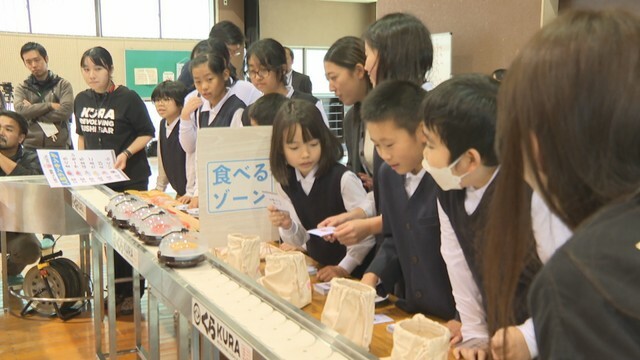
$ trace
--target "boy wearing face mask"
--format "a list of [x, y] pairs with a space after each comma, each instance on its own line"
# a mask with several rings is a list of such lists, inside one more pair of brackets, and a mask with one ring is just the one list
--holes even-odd
[[442, 191], [438, 195], [438, 209], [441, 232], [441, 252], [447, 266], [457, 310], [461, 318], [463, 342], [454, 349], [455, 358], [475, 359], [484, 357], [490, 349], [494, 351], [494, 358], [501, 358], [503, 346], [503, 332], [507, 333], [506, 357], [510, 359], [529, 359], [538, 355], [533, 326], [526, 303], [526, 297], [530, 283], [541, 266], [569, 235], [569, 231], [550, 211], [536, 194], [531, 199], [532, 235], [535, 239], [537, 249], [530, 249], [530, 260], [522, 274], [512, 309], [514, 326], [497, 330], [489, 345], [490, 331], [487, 326], [483, 297], [481, 257], [483, 231], [489, 205], [494, 189], [495, 179], [499, 174], [499, 166], [494, 147], [498, 83], [487, 76], [478, 74], [469, 74], [455, 77], [441, 84], [428, 94], [422, 104], [422, 115], [427, 142], [424, 152], [423, 166], [431, 175]]

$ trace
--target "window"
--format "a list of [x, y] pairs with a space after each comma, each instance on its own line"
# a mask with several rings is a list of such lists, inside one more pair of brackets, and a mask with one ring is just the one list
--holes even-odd
[[27, 7], [27, 0], [14, 0], [10, 1], [2, 1], [2, 8], [0, 12], [0, 31], [29, 33], [30, 31], [28, 10]]
[[210, 16], [210, 2], [207, 0], [183, 0], [179, 1], [173, 0], [160, 0], [161, 10], [161, 37], [175, 39], [206, 39], [211, 29]]
[[313, 85], [313, 94], [330, 94], [329, 83], [325, 77], [324, 62], [324, 57], [328, 49], [305, 49], [305, 56], [304, 58], [306, 73], [310, 78]]
[[292, 66], [292, 69], [300, 73], [304, 73], [304, 49], [300, 48], [291, 48], [294, 58]]
[[[75, 35], [96, 36], [96, 28], [95, 9], [93, 1], [79, 0], [58, 0], [54, 1], [46, 0], [29, 0], [29, 8], [31, 16], [32, 33], [70, 35]], [[68, 21], [65, 19], [73, 19], [73, 21]]]
[[159, 11], [159, 4], [158, 0], [110, 0], [101, 2], [102, 32], [102, 36], [121, 37], [159, 38], [160, 34]]

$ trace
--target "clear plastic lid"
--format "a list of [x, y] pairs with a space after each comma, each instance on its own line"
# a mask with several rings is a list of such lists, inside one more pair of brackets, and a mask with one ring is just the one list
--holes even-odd
[[113, 217], [113, 213], [117, 205], [121, 203], [126, 200], [132, 199], [134, 198], [132, 195], [124, 193], [118, 193], [110, 197], [110, 198], [108, 203], [105, 208], [108, 217], [111, 218]]
[[137, 227], [138, 234], [142, 237], [155, 238], [159, 239], [172, 232], [183, 230], [184, 226], [177, 216], [162, 211], [160, 212], [150, 214], [143, 218]]
[[146, 205], [144, 201], [134, 197], [130, 197], [132, 198], [127, 198], [117, 203], [114, 208], [111, 212], [111, 216], [113, 220], [120, 221], [128, 221], [131, 217], [134, 211], [141, 206]]
[[142, 221], [142, 219], [153, 213], [159, 213], [163, 210], [151, 204], [146, 204], [138, 207], [134, 210], [129, 220], [130, 227], [135, 231]]
[[163, 237], [159, 247], [159, 252], [161, 256], [173, 257], [178, 260], [187, 260], [195, 258], [207, 252], [208, 250], [208, 244], [204, 237], [199, 237], [197, 232], [180, 231], [176, 231], [170, 233]]

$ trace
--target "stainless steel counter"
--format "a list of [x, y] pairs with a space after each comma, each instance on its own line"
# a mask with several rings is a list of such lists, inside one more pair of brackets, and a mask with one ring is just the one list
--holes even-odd
[[[89, 189], [70, 189], [64, 194], [65, 202], [73, 207], [92, 229], [93, 277], [95, 289], [102, 289], [102, 248], [106, 248], [107, 260], [106, 269], [109, 289], [114, 289], [113, 268], [113, 253], [114, 249], [134, 267], [134, 287], [139, 276], [144, 276], [152, 290], [147, 293], [149, 297], [149, 350], [142, 349], [139, 330], [140, 318], [139, 296], [135, 296], [134, 319], [137, 325], [136, 334], [136, 350], [142, 358], [158, 359], [157, 306], [158, 300], [180, 313], [180, 329], [186, 329], [190, 323], [190, 331], [178, 333], [181, 358], [199, 359], [212, 357], [214, 347], [231, 359], [301, 359], [302, 354], [308, 354], [303, 358], [349, 359], [375, 359], [374, 356], [287, 302], [273, 295], [251, 279], [210, 255], [199, 267], [178, 270], [167, 267], [159, 263], [156, 254], [157, 248], [144, 245], [129, 232], [113, 226], [105, 214], [104, 208], [113, 192], [103, 186]], [[115, 358], [120, 350], [115, 347], [115, 317], [109, 316], [109, 358]], [[106, 358], [107, 354], [102, 350], [101, 316], [96, 315], [96, 351], [98, 358]], [[102, 311], [102, 297], [95, 296], [95, 311]], [[191, 354], [183, 349], [191, 336]], [[115, 314], [115, 304], [109, 303], [109, 314]], [[114, 296], [109, 296], [110, 303]]]

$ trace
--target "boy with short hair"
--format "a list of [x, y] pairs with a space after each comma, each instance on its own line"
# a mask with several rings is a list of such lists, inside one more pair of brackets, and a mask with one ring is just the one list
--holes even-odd
[[[441, 253], [446, 263], [456, 305], [462, 324], [461, 332], [464, 342], [454, 350], [457, 356], [467, 359], [483, 358], [479, 353], [489, 351], [489, 333], [483, 301], [482, 265], [483, 237], [484, 226], [499, 170], [499, 162], [493, 146], [496, 128], [496, 100], [499, 83], [484, 74], [468, 74], [455, 77], [442, 83], [428, 94], [422, 104], [421, 115], [424, 122], [424, 133], [427, 139], [423, 165], [441, 189], [438, 193], [438, 208], [441, 236]], [[535, 194], [531, 206], [533, 231], [537, 245], [537, 252], [532, 248], [531, 260], [524, 271], [514, 300], [513, 317], [516, 325], [502, 330], [507, 332], [508, 340], [505, 354], [512, 359], [534, 358], [538, 355], [535, 337], [526, 302], [526, 295], [533, 276], [554, 251], [569, 235], [568, 231]], [[495, 341], [502, 343], [502, 336], [496, 335]]]
[[151, 98], [161, 119], [157, 146], [158, 162], [158, 173], [156, 190], [164, 191], [169, 183], [177, 194], [176, 198], [182, 203], [189, 203], [194, 194], [195, 164], [195, 155], [186, 153], [179, 142], [180, 116], [188, 90], [180, 81], [164, 81], [157, 86], [152, 93]]
[[252, 126], [272, 126], [275, 118], [276, 114], [282, 105], [287, 99], [287, 97], [278, 93], [270, 93], [262, 96], [254, 103], [248, 107], [248, 116]]
[[384, 239], [378, 252], [362, 279], [364, 283], [375, 287], [379, 281], [385, 293], [391, 293], [396, 286], [404, 286], [403, 290], [396, 292], [400, 298], [395, 305], [411, 313], [418, 312], [450, 321], [455, 315], [455, 306], [445, 264], [440, 253], [440, 231], [436, 203], [437, 185], [422, 167], [422, 154], [426, 141], [419, 116], [419, 106], [426, 92], [417, 85], [407, 81], [388, 81], [382, 83], [371, 91], [362, 103], [361, 115], [380, 156], [385, 162], [380, 168], [376, 178], [380, 185], [380, 206]]

